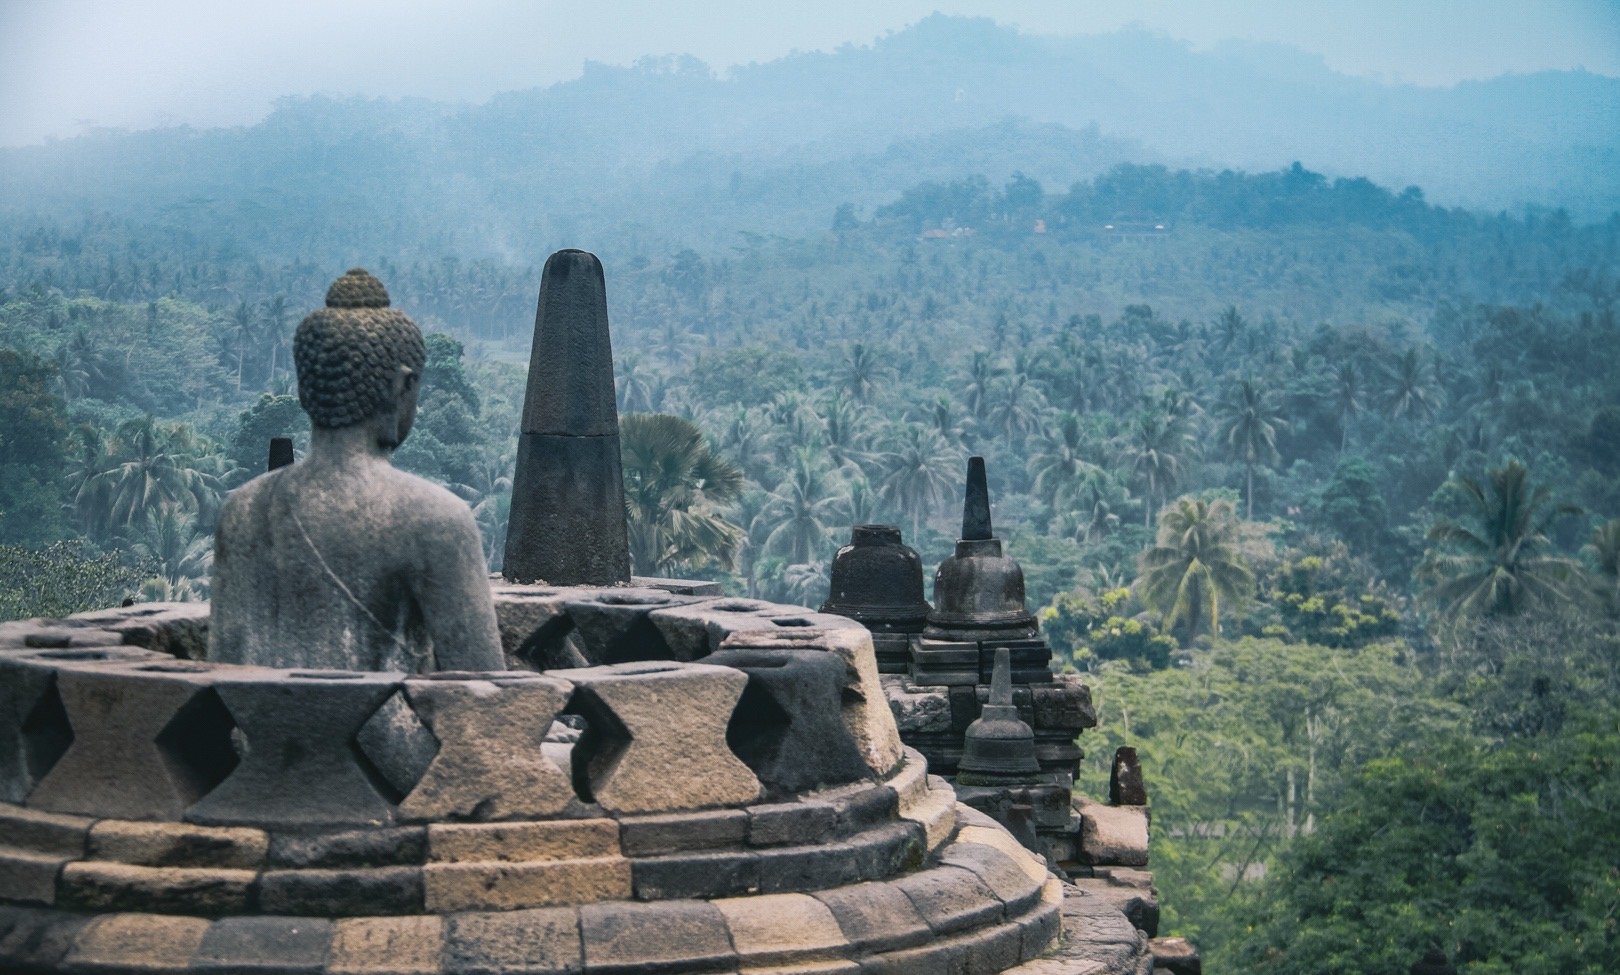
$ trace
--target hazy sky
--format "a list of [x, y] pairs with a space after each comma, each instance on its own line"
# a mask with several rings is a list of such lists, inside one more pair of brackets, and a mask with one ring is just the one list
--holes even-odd
[[1577, 67], [1620, 76], [1620, 0], [819, 0], [815, 4], [760, 0], [461, 0], [434, 3], [399, 0], [288, 0], [241, 4], [226, 0], [0, 0], [0, 146], [79, 134], [89, 126], [222, 125], [256, 121], [278, 96], [322, 92], [480, 101], [499, 91], [544, 85], [577, 76], [585, 59], [626, 64], [645, 54], [692, 53], [718, 68], [851, 42], [864, 44], [935, 12], [990, 16], [1035, 34], [1099, 34], [1135, 23], [1202, 47], [1230, 38], [1283, 42], [1322, 55], [1336, 70], [1419, 84], [1442, 84], [1514, 71]]

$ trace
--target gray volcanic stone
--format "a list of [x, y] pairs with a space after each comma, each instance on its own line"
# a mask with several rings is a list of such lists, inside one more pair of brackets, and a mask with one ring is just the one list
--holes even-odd
[[642, 816], [628, 816], [619, 820], [622, 849], [627, 856], [635, 857], [667, 853], [739, 847], [749, 834], [751, 814], [760, 807], [746, 809], [719, 809], [688, 813]]
[[427, 828], [423, 826], [384, 827], [305, 834], [279, 833], [272, 836], [269, 852], [269, 862], [272, 867], [300, 868], [331, 868], [364, 866], [419, 865], [425, 861], [427, 849]]
[[261, 874], [257, 883], [258, 906], [263, 912], [273, 914], [322, 917], [421, 914], [424, 906], [424, 881], [422, 868], [397, 866], [377, 868], [274, 870]]
[[736, 668], [748, 675], [748, 683], [728, 725], [727, 740], [733, 752], [751, 768], [767, 788], [782, 793], [796, 793], [823, 786], [846, 783], [868, 777], [871, 773], [844, 723], [841, 709], [843, 687], [853, 682], [841, 657], [821, 650], [723, 649], [706, 658], [708, 663]]
[[333, 938], [333, 923], [316, 917], [258, 917], [226, 917], [215, 921], [204, 936], [189, 971], [211, 975], [248, 975], [252, 973], [273, 973], [280, 975], [321, 973]]
[[632, 881], [635, 896], [641, 900], [667, 900], [689, 898], [709, 899], [748, 892], [759, 887], [759, 860], [753, 853], [744, 851], [719, 851], [675, 854], [653, 857], [639, 857], [631, 860]]
[[1135, 747], [1121, 746], [1116, 750], [1111, 770], [1109, 788], [1109, 804], [1119, 806], [1143, 806], [1148, 803], [1140, 764]]
[[759, 796], [760, 782], [726, 745], [726, 726], [748, 680], [745, 674], [729, 668], [671, 662], [645, 662], [553, 672], [551, 676], [571, 681], [578, 688], [570, 709], [585, 714], [587, 731], [575, 748], [576, 786], [584, 786], [597, 804], [612, 813], [660, 812], [748, 803]]
[[541, 745], [549, 728], [572, 694], [572, 684], [538, 675], [524, 679], [486, 680], [470, 674], [464, 679], [415, 679], [406, 682], [406, 695], [439, 742], [439, 750], [414, 790], [400, 803], [399, 814], [407, 818], [440, 819], [462, 818], [493, 819], [546, 816], [560, 812], [575, 798], [568, 774], [543, 753]]
[[178, 819], [189, 805], [223, 779], [236, 762], [230, 743], [231, 720], [212, 692], [191, 674], [135, 673], [125, 667], [62, 666], [57, 673], [57, 689], [73, 731], [72, 745], [29, 795], [28, 805], [55, 811], [126, 818]]
[[444, 971], [450, 975], [575, 975], [583, 970], [581, 933], [578, 914], [573, 908], [538, 908], [497, 912], [456, 914], [448, 919], [444, 942]]
[[836, 553], [832, 564], [829, 596], [821, 608], [821, 612], [847, 616], [860, 622], [877, 632], [902, 634], [921, 632], [930, 608], [925, 600], [921, 560], [916, 551], [903, 543], [900, 528], [890, 525], [858, 525], [853, 528], [851, 542]]
[[209, 659], [227, 663], [411, 672], [438, 669], [492, 670], [503, 666], [480, 534], [467, 504], [446, 489], [391, 466], [390, 453], [411, 431], [425, 355], [421, 333], [406, 316], [390, 308], [382, 283], [357, 268], [334, 282], [325, 306], [303, 319], [294, 340], [301, 404], [312, 418], [310, 450], [304, 460], [263, 474], [232, 492], [222, 509], [215, 538]]
[[677, 900], [654, 903], [607, 903], [586, 905], [580, 908], [580, 923], [587, 971], [607, 975], [651, 975], [672, 970], [696, 972], [734, 970], [737, 960], [723, 913], [709, 903]]
[[387, 676], [323, 672], [295, 673], [277, 679], [222, 682], [216, 688], [247, 740], [248, 750], [240, 766], [220, 785], [192, 807], [187, 816], [190, 821], [219, 825], [386, 824], [392, 819], [392, 807], [379, 790], [375, 773], [363, 766], [355, 741], [358, 731], [399, 685]]
[[19, 804], [67, 750], [72, 740], [72, 730], [55, 687], [56, 678], [53, 668], [8, 664], [4, 656], [0, 656], [0, 801]]
[[62, 912], [0, 905], [0, 970], [21, 973], [47, 973], [60, 971], [62, 962], [83, 930], [92, 920], [89, 916]]
[[547, 259], [540, 288], [503, 567], [506, 578], [518, 581], [544, 581], [554, 585], [609, 585], [630, 582], [630, 565], [623, 497], [622, 467], [605, 286], [601, 263], [594, 255], [578, 250], [562, 250]]
[[830, 909], [850, 943], [862, 953], [879, 953], [907, 948], [932, 940], [932, 930], [917, 911], [911, 900], [897, 887], [890, 883], [868, 882], [816, 892], [811, 894]]
[[943, 866], [902, 878], [894, 882], [906, 895], [937, 935], [944, 935], [992, 923], [1002, 918], [1003, 903], [973, 872], [955, 866]]

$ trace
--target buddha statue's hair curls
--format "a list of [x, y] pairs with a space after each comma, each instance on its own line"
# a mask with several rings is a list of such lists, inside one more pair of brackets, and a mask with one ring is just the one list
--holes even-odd
[[366, 421], [390, 405], [397, 368], [402, 365], [420, 374], [426, 359], [425, 343], [421, 331], [405, 314], [389, 307], [389, 295], [380, 281], [364, 269], [351, 269], [330, 285], [325, 307], [312, 312], [298, 325], [293, 346], [298, 382], [299, 402], [317, 428], [342, 428]]

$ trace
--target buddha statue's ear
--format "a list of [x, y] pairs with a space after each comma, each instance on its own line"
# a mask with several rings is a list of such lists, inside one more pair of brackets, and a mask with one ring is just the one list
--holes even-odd
[[413, 426], [416, 415], [420, 378], [419, 372], [401, 364], [393, 379], [390, 405], [378, 418], [377, 428], [379, 445], [387, 449], [396, 448], [405, 440]]

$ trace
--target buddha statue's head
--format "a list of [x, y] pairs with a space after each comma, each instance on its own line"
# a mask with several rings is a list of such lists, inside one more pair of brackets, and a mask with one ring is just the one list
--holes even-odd
[[300, 403], [316, 429], [338, 429], [368, 424], [375, 432], [378, 445], [389, 450], [401, 444], [414, 424], [418, 389], [426, 355], [423, 335], [407, 315], [389, 307], [390, 299], [382, 283], [367, 271], [356, 267], [335, 280], [327, 293], [326, 306], [309, 314], [297, 327], [293, 347]]

